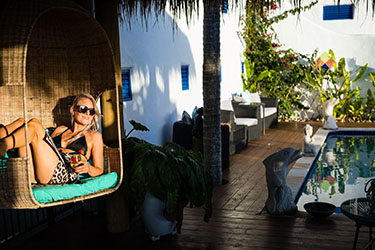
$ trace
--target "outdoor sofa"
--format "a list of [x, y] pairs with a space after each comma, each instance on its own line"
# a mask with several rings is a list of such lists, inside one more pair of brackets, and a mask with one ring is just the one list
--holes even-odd
[[278, 121], [278, 99], [270, 97], [260, 97], [259, 93], [250, 93], [246, 91], [239, 96], [233, 96], [233, 105], [241, 117], [254, 117], [254, 111], [251, 111], [260, 104], [260, 118], [261, 130], [265, 135], [265, 130], [269, 128], [277, 125]]

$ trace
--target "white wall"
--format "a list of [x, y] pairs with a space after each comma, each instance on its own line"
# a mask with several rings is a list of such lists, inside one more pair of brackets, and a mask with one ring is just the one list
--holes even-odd
[[240, 16], [246, 13], [241, 8], [237, 8], [233, 9], [229, 7], [230, 13], [228, 10], [228, 14], [223, 14], [221, 29], [221, 65], [222, 69], [221, 72], [222, 76], [221, 91], [221, 100], [231, 98], [231, 94], [236, 92], [241, 93], [243, 88], [241, 76], [241, 62], [244, 58], [243, 55], [246, 45], [241, 43], [240, 35], [237, 34], [243, 30], [240, 26]]
[[[375, 72], [375, 28], [375, 20], [372, 18], [371, 7], [369, 7], [369, 13], [366, 14], [365, 0], [357, 7], [355, 7], [353, 20], [339, 20], [323, 21], [323, 6], [328, 5], [335, 5], [338, 1], [330, 0], [320, 0], [313, 8], [301, 14], [299, 17], [290, 15], [287, 19], [275, 24], [274, 28], [278, 36], [283, 48], [291, 48], [298, 52], [311, 55], [315, 49], [318, 49], [318, 57], [324, 52], [330, 49], [334, 51], [337, 60], [343, 57], [347, 59], [346, 60], [348, 70], [353, 70], [356, 66], [368, 64], [367, 72]], [[361, 93], [363, 97], [366, 93], [368, 88], [374, 89], [368, 76], [356, 84], [362, 88]], [[283, 10], [292, 8], [288, 1], [283, 1]], [[341, 0], [339, 4], [350, 4], [350, 0]]]
[[[199, 16], [195, 14], [188, 28], [184, 18], [177, 21], [177, 26], [173, 31], [171, 15], [167, 14], [156, 23], [154, 18], [150, 17], [148, 21], [148, 30], [141, 21], [132, 20], [130, 31], [126, 24], [120, 24], [121, 68], [131, 68], [131, 83], [133, 100], [124, 102], [124, 121], [126, 132], [132, 128], [128, 121], [133, 120], [140, 122], [149, 128], [150, 132], [133, 132], [132, 136], [140, 137], [152, 143], [160, 145], [167, 141], [172, 141], [172, 127], [174, 122], [181, 119], [182, 112], [186, 110], [190, 116], [195, 106], [203, 107], [202, 84], [203, 40], [203, 3], [201, 3]], [[239, 9], [233, 14], [224, 14], [222, 22], [221, 48], [222, 74], [222, 96], [230, 97], [232, 92], [238, 92], [242, 90], [241, 73], [241, 45], [237, 35], [239, 19]], [[182, 91], [180, 65], [189, 65], [189, 90]]]

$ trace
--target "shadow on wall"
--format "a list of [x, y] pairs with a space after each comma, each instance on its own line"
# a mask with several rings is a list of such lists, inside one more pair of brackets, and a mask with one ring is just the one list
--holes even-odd
[[[369, 66], [366, 69], [366, 71], [362, 78], [357, 82], [353, 84], [355, 88], [356, 87], [358, 86], [361, 90], [361, 97], [366, 97], [368, 89], [371, 89], [372, 93], [374, 93], [375, 89], [372, 83], [371, 77], [369, 75], [370, 72], [375, 72], [375, 69]], [[349, 58], [347, 61], [347, 65], [349, 70], [352, 71], [361, 67], [365, 65], [358, 65], [355, 58]]]
[[[182, 30], [177, 25], [173, 31], [172, 22], [172, 17], [166, 14], [165, 20], [161, 20], [153, 25], [148, 25], [147, 31], [144, 24], [133, 22], [129, 31], [126, 26], [120, 28], [121, 55], [123, 68], [131, 68], [131, 74], [132, 100], [124, 103], [124, 123], [126, 131], [130, 131], [131, 127], [128, 121], [133, 120], [140, 122], [149, 128], [150, 132], [134, 132], [132, 135], [146, 140], [152, 143], [160, 145], [167, 141], [171, 141], [173, 124], [180, 116], [184, 109], [191, 113], [190, 106], [194, 104], [192, 98], [195, 92], [191, 79], [196, 76], [195, 65], [189, 40]], [[182, 91], [181, 77], [181, 65], [189, 65], [189, 73], [190, 89], [186, 91]], [[149, 22], [153, 22], [152, 16], [149, 16]], [[201, 88], [196, 91], [202, 92]]]

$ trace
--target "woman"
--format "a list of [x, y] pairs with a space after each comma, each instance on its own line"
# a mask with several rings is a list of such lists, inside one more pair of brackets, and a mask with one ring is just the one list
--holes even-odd
[[[57, 127], [50, 137], [38, 119], [32, 119], [27, 123], [28, 129], [28, 139], [31, 151], [33, 165], [31, 179], [32, 183], [53, 184], [70, 183], [77, 179], [78, 174], [82, 174], [86, 173], [92, 176], [97, 176], [103, 174], [103, 142], [102, 135], [97, 131], [100, 114], [96, 106], [95, 98], [88, 94], [81, 94], [74, 99], [70, 110], [72, 127], [61, 126]], [[6, 126], [0, 125], [0, 158], [4, 158], [7, 151], [14, 148], [18, 148], [21, 157], [26, 155], [25, 134], [25, 120], [21, 118]], [[72, 153], [79, 153], [81, 154], [81, 158], [76, 164], [74, 170], [70, 165], [70, 158]], [[91, 158], [91, 164], [86, 161]]]

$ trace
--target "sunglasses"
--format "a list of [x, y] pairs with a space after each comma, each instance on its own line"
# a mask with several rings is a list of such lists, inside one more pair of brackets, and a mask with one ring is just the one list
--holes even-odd
[[87, 111], [89, 111], [89, 115], [92, 116], [93, 116], [97, 113], [96, 112], [94, 108], [88, 108], [87, 106], [81, 105], [76, 105], [74, 109], [76, 111], [83, 114], [87, 114]]

